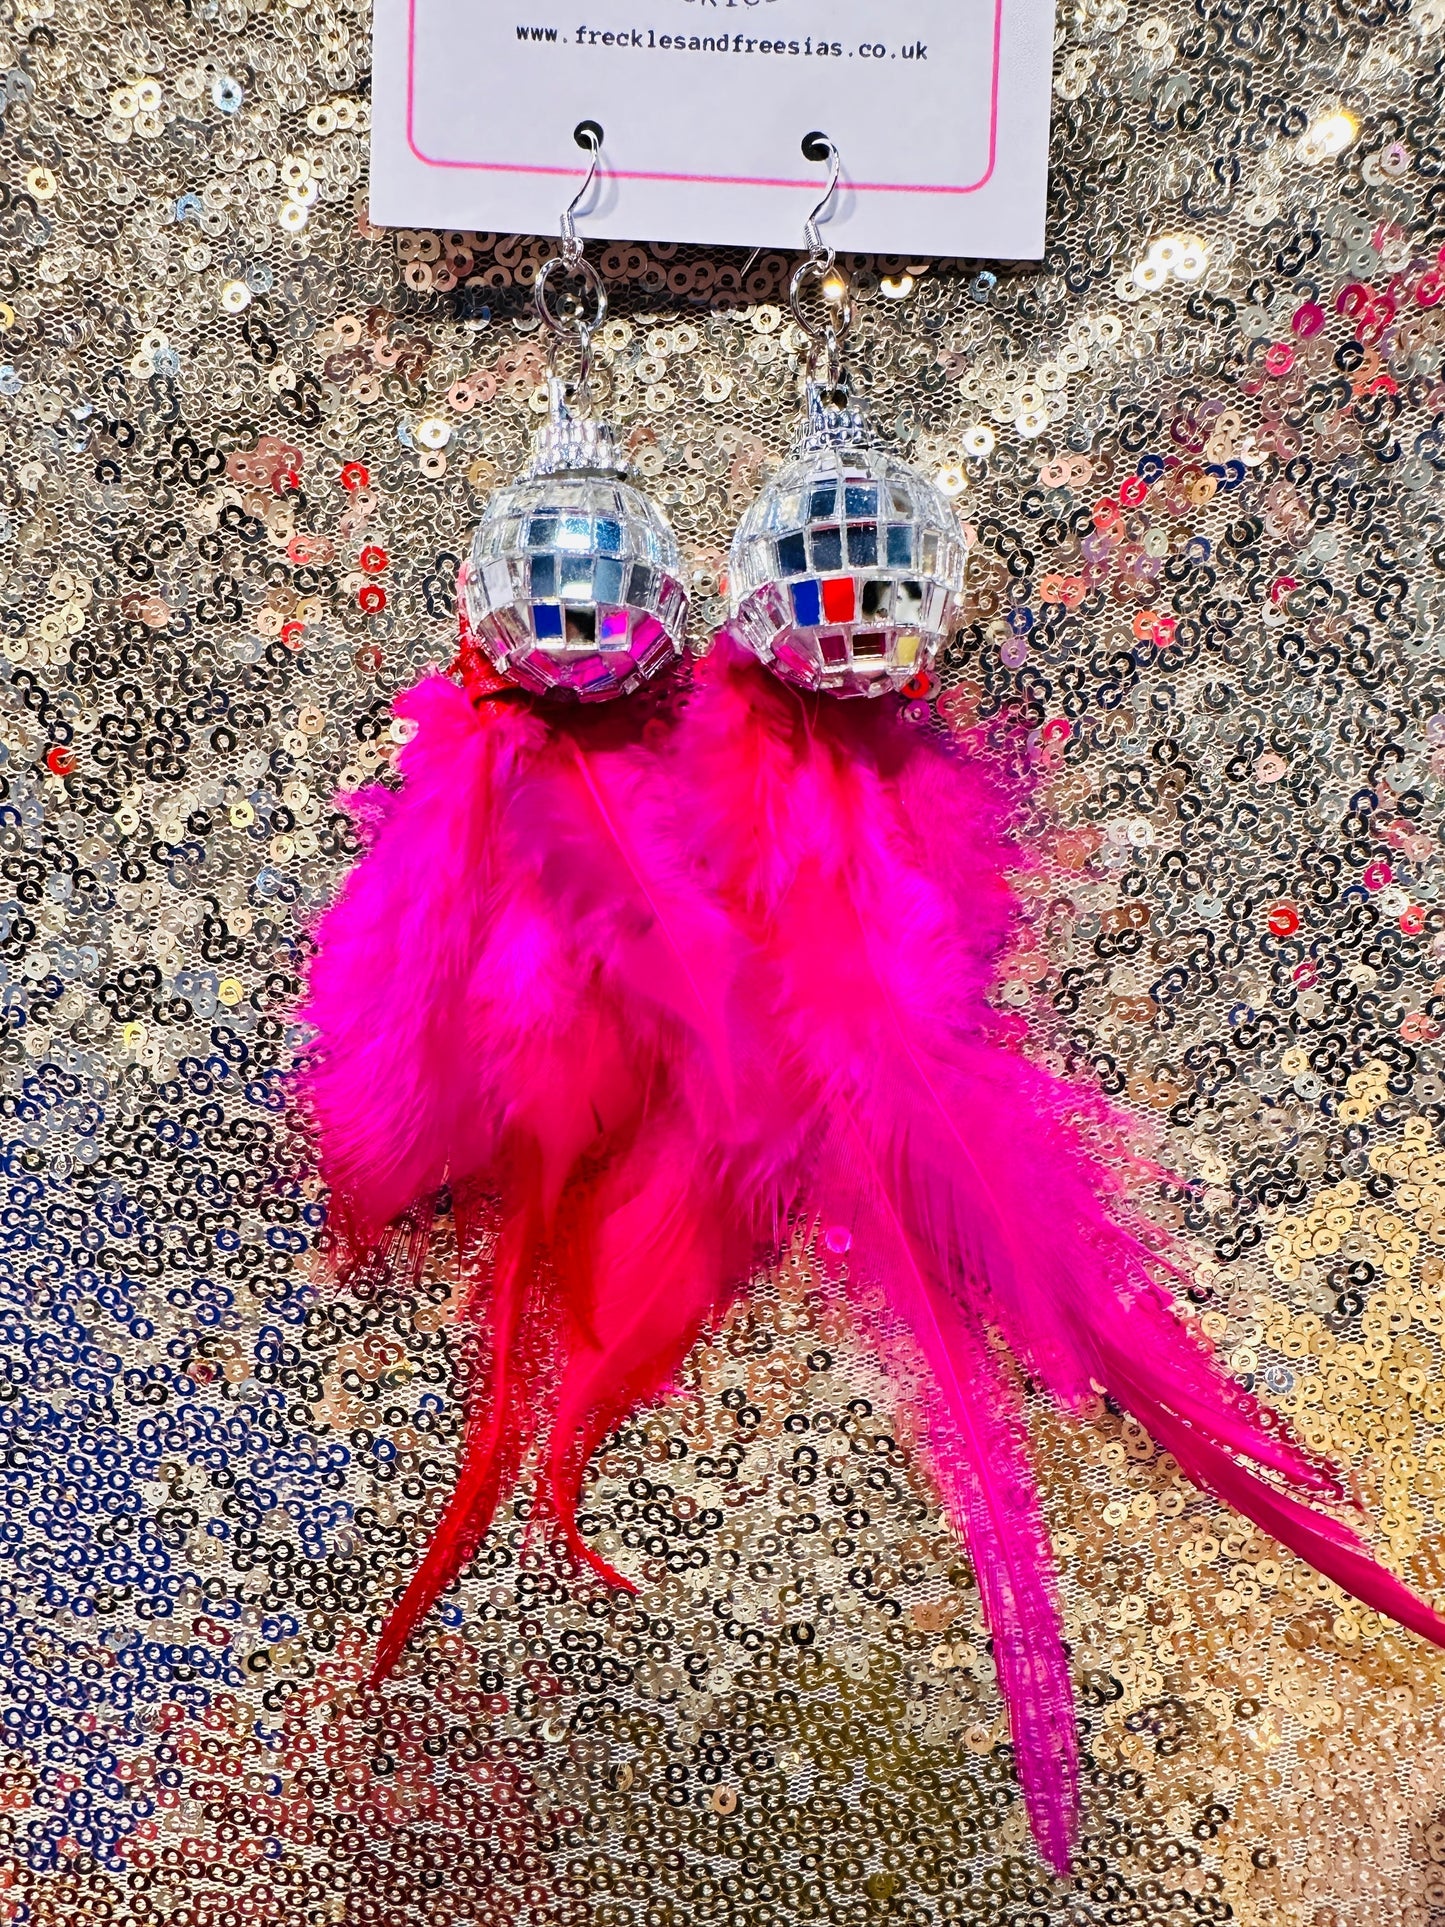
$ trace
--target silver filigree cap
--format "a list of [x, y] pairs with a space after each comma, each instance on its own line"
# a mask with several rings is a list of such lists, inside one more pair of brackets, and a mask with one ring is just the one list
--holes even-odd
[[531, 458], [524, 473], [527, 479], [576, 472], [624, 476], [628, 468], [627, 458], [617, 444], [616, 430], [609, 424], [574, 414], [567, 404], [559, 380], [549, 379], [549, 420], [534, 433]]
[[795, 435], [793, 453], [799, 455], [827, 449], [866, 449], [882, 447], [883, 439], [864, 406], [853, 398], [848, 388], [809, 381], [806, 390], [806, 411]]

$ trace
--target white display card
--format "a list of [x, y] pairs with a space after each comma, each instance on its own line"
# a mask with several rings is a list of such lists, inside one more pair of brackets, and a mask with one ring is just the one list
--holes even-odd
[[604, 129], [601, 175], [578, 221], [583, 236], [798, 250], [804, 217], [820, 193], [827, 170], [803, 158], [801, 140], [816, 129], [834, 140], [841, 155], [842, 181], [824, 232], [835, 248], [894, 255], [1035, 259], [1043, 252], [1054, 0], [592, 0], [376, 0], [370, 216], [379, 225], [533, 234], [556, 232], [561, 212], [587, 170], [573, 130], [589, 119]]

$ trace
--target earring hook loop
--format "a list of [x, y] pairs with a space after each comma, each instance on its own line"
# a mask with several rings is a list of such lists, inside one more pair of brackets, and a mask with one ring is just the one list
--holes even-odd
[[601, 155], [601, 130], [595, 123], [583, 121], [575, 130], [574, 137], [578, 145], [590, 150], [591, 160], [585, 178], [562, 215], [560, 227], [562, 258], [569, 268], [574, 267], [582, 255], [582, 244], [576, 233], [576, 212], [590, 191], [596, 177]]
[[819, 222], [836, 193], [840, 176], [841, 158], [837, 145], [826, 134], [814, 133], [805, 137], [801, 147], [805, 157], [816, 161], [826, 157], [828, 168], [827, 183], [822, 196], [806, 218], [804, 225], [805, 241], [810, 257], [815, 259], [826, 256], [825, 271], [834, 265], [835, 253], [824, 241], [820, 231]]
[[[816, 162], [826, 160], [828, 167], [827, 183], [822, 196], [806, 218], [803, 230], [808, 253], [795, 271], [789, 286], [789, 305], [795, 320], [809, 341], [808, 374], [811, 379], [821, 354], [826, 356], [828, 389], [840, 392], [845, 386], [841, 349], [853, 319], [851, 277], [837, 268], [836, 251], [824, 242], [819, 223], [837, 192], [841, 170], [841, 155], [836, 142], [820, 131], [805, 136], [801, 146], [805, 157]], [[823, 326], [816, 325], [803, 310], [802, 299], [805, 291], [816, 284], [823, 311]]]
[[[603, 131], [597, 121], [585, 120], [573, 131], [577, 145], [590, 152], [591, 160], [584, 180], [562, 214], [560, 225], [560, 252], [541, 267], [534, 286], [534, 309], [551, 336], [548, 346], [548, 382], [551, 410], [555, 418], [565, 403], [565, 391], [557, 372], [558, 351], [562, 340], [571, 335], [578, 344], [578, 373], [572, 390], [577, 407], [584, 413], [590, 404], [591, 341], [608, 313], [608, 297], [601, 276], [584, 254], [583, 243], [576, 230], [576, 213], [594, 185], [600, 163]], [[588, 318], [582, 290], [567, 294], [568, 313], [558, 314], [549, 293], [552, 282], [559, 278], [564, 281], [580, 281], [591, 301], [592, 313]]]

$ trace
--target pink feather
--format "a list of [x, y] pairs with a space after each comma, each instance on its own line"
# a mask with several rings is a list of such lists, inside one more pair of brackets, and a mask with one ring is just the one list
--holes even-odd
[[931, 1249], [910, 1230], [897, 1175], [880, 1168], [874, 1136], [842, 1095], [838, 1125], [818, 1160], [813, 1194], [835, 1229], [840, 1218], [849, 1230], [853, 1275], [884, 1280], [893, 1313], [911, 1331], [941, 1397], [925, 1403], [926, 1433], [949, 1514], [971, 1548], [1010, 1722], [1020, 1783], [1042, 1852], [1057, 1872], [1067, 1869], [1076, 1831], [1077, 1745], [1071, 1688], [1061, 1631], [1052, 1554], [1031, 1474], [1017, 1404], [975, 1313], [952, 1293]]
[[630, 1586], [584, 1544], [576, 1524], [577, 1497], [586, 1460], [618, 1422], [667, 1386], [703, 1328], [713, 1322], [745, 1279], [757, 1254], [753, 1210], [738, 1183], [741, 1171], [716, 1149], [699, 1144], [689, 1165], [677, 1156], [687, 1130], [661, 1108], [647, 1119], [633, 1158], [612, 1166], [595, 1189], [586, 1221], [576, 1226], [572, 1245], [556, 1252], [560, 1272], [574, 1283], [565, 1297], [574, 1325], [556, 1398], [547, 1476], [552, 1508], [573, 1551], [611, 1582]]
[[[446, 1186], [454, 1197], [462, 1264], [472, 1278], [467, 1311], [476, 1357], [458, 1482], [432, 1543], [384, 1632], [375, 1667], [384, 1675], [434, 1600], [472, 1555], [505, 1491], [535, 1447], [551, 1436], [548, 1488], [563, 1532], [585, 1558], [574, 1520], [585, 1457], [603, 1432], [674, 1373], [699, 1329], [745, 1278], [758, 1226], [777, 1215], [736, 1120], [730, 1012], [742, 950], [735, 929], [690, 871], [653, 742], [669, 728], [665, 715], [597, 711], [546, 717], [512, 697], [474, 702], [451, 682], [433, 676], [396, 704], [416, 730], [397, 760], [402, 788], [363, 796], [370, 844], [319, 927], [303, 1016], [315, 1029], [296, 1092], [315, 1133], [343, 1268], [379, 1261], [418, 1272], [434, 1201]], [[503, 1226], [495, 1263], [479, 1265], [471, 1200], [497, 1199]]]
[[417, 1626], [481, 1545], [496, 1510], [537, 1438], [538, 1343], [531, 1324], [540, 1308], [533, 1304], [540, 1229], [539, 1192], [535, 1170], [531, 1186], [512, 1172], [512, 1207], [486, 1270], [476, 1264], [477, 1241], [465, 1203], [457, 1204], [459, 1262], [474, 1275], [467, 1311], [472, 1324], [473, 1372], [457, 1480], [422, 1561], [384, 1626], [372, 1668], [372, 1681], [383, 1679], [396, 1664]]
[[754, 948], [749, 990], [766, 1030], [792, 1138], [777, 1156], [808, 1172], [804, 1195], [854, 1236], [853, 1273], [877, 1278], [917, 1338], [941, 1394], [941, 1420], [930, 1428], [939, 1481], [972, 1549], [1018, 1749], [1020, 1776], [1037, 1840], [1055, 1866], [1067, 1863], [1076, 1799], [1071, 1699], [1049, 1557], [1002, 1381], [989, 1359], [986, 1330], [996, 1326], [1029, 1371], [1067, 1408], [1076, 1409], [1101, 1385], [1175, 1456], [1184, 1471], [1362, 1599], [1442, 1644], [1445, 1621], [1380, 1568], [1351, 1531], [1246, 1468], [1246, 1459], [1294, 1492], [1339, 1502], [1344, 1483], [1243, 1392], [1180, 1321], [1114, 1179], [1088, 1141], [1115, 1124], [1098, 1094], [1062, 1083], [1005, 1046], [987, 996], [1014, 905], [1004, 880], [1011, 792], [994, 774], [943, 749], [888, 707], [807, 698], [771, 680], [726, 636], [707, 662], [672, 753], [699, 866]]

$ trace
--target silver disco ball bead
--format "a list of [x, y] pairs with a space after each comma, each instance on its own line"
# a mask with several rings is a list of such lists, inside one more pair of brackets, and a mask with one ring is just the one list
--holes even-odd
[[469, 633], [501, 676], [535, 693], [592, 702], [628, 694], [676, 661], [683, 651], [688, 608], [677, 541], [661, 508], [623, 478], [626, 465], [610, 426], [573, 417], [555, 400], [553, 417], [535, 438], [532, 460], [520, 479], [491, 496], [458, 575], [458, 592]]
[[807, 414], [794, 451], [744, 515], [731, 544], [728, 586], [733, 632], [783, 679], [799, 687], [842, 695], [875, 695], [901, 687], [931, 663], [955, 624], [965, 579], [966, 546], [948, 501], [921, 472], [886, 451], [860, 408], [835, 405], [821, 385], [809, 384]]

